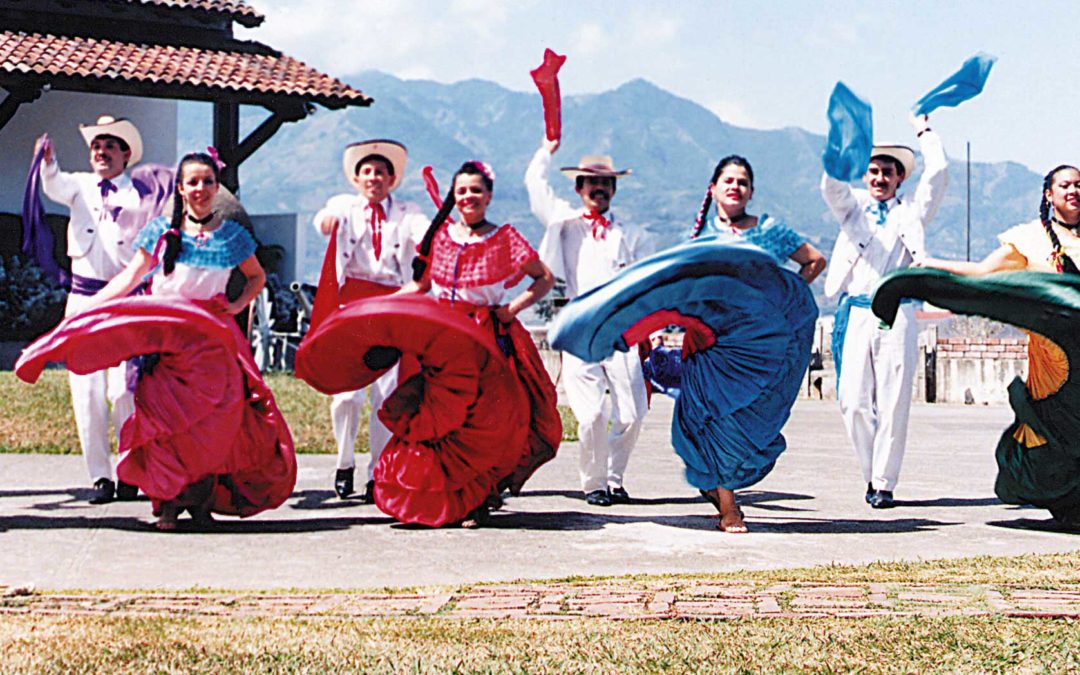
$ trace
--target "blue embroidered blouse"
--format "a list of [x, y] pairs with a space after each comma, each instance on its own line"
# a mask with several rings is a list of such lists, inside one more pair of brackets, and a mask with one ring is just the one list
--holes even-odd
[[715, 216], [708, 221], [701, 234], [734, 237], [740, 237], [761, 248], [773, 256], [779, 264], [785, 263], [795, 251], [805, 243], [805, 239], [781, 220], [763, 213], [759, 218], [758, 223], [755, 227], [735, 232], [728, 226], [720, 223], [719, 219]]

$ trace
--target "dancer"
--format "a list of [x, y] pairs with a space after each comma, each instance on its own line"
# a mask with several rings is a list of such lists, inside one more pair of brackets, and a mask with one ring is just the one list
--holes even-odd
[[[330, 237], [312, 318], [311, 329], [342, 304], [357, 299], [392, 293], [411, 279], [411, 265], [416, 246], [428, 223], [417, 205], [391, 196], [403, 180], [407, 158], [406, 147], [393, 140], [368, 140], [346, 146], [343, 157], [343, 171], [357, 193], [333, 196], [313, 219], [318, 232]], [[338, 450], [334, 488], [338, 497], [344, 499], [354, 491], [355, 446], [363, 404], [370, 388], [369, 449], [365, 489], [360, 498], [365, 503], [373, 503], [374, 467], [391, 434], [375, 413], [397, 385], [397, 369], [392, 369], [368, 388], [334, 394], [331, 403], [332, 426]]]
[[[540, 247], [540, 256], [557, 277], [566, 280], [566, 297], [573, 299], [608, 281], [617, 273], [644, 255], [644, 244], [638, 231], [620, 222], [610, 212], [611, 201], [615, 195], [617, 178], [629, 174], [629, 170], [616, 170], [609, 156], [584, 156], [576, 167], [563, 168], [561, 172], [574, 181], [582, 206], [577, 209], [555, 195], [547, 180], [553, 155], [560, 146], [559, 141], [545, 138], [529, 164], [525, 177], [532, 212], [547, 229]], [[624, 487], [624, 474], [648, 407], [646, 390], [640, 362], [636, 354], [616, 352], [600, 362], [587, 362], [570, 353], [564, 353], [562, 376], [569, 404], [577, 419], [580, 445], [579, 472], [583, 491], [589, 504], [599, 506], [630, 503], [630, 496]]]
[[846, 429], [859, 460], [866, 487], [865, 500], [873, 509], [893, 508], [895, 490], [903, 458], [917, 357], [917, 328], [914, 305], [903, 305], [894, 327], [885, 331], [869, 310], [870, 294], [884, 274], [908, 266], [924, 258], [925, 225], [934, 217], [948, 184], [947, 162], [940, 138], [928, 127], [928, 118], [924, 115], [910, 117], [924, 160], [924, 171], [911, 199], [899, 196], [897, 190], [915, 169], [915, 152], [903, 145], [874, 145], [863, 180], [868, 190], [853, 190], [848, 184], [823, 173], [821, 187], [823, 197], [840, 226], [825, 283], [827, 297], [840, 296], [834, 326], [832, 347], [837, 370], [838, 390], [837, 396]]
[[[142, 158], [143, 150], [142, 139], [135, 125], [129, 120], [103, 116], [94, 124], [80, 125], [80, 131], [89, 149], [90, 172], [69, 173], [60, 169], [51, 139], [43, 135], [34, 151], [42, 156], [40, 172], [42, 190], [49, 199], [67, 207], [70, 211], [67, 235], [67, 253], [71, 260], [72, 280], [64, 315], [71, 316], [88, 306], [93, 296], [131, 261], [134, 251], [133, 238], [146, 222], [146, 217], [129, 218], [130, 214], [139, 214], [141, 196], [126, 172]], [[119, 485], [114, 482], [110, 452], [109, 417], [117, 434], [135, 407], [125, 384], [125, 366], [121, 365], [104, 371], [81, 374], [69, 373], [69, 383], [77, 431], [93, 488], [89, 501], [93, 504], [105, 504], [115, 499], [134, 500], [138, 489], [121, 481]]]
[[[247, 343], [231, 317], [246, 308], [264, 285], [265, 275], [254, 254], [257, 243], [239, 223], [223, 218], [212, 206], [220, 184], [217, 164], [210, 156], [190, 153], [178, 164], [172, 219], [156, 218], [140, 232], [134, 243], [137, 252], [131, 262], [96, 295], [90, 308], [67, 319], [25, 351], [15, 370], [25, 380], [34, 381], [47, 361], [62, 360], [76, 373], [139, 356], [139, 376], [135, 389], [135, 412], [122, 431], [118, 477], [141, 488], [152, 500], [159, 530], [175, 530], [179, 513], [186, 508], [201, 525], [211, 520], [210, 512], [247, 516], [280, 505], [290, 494], [295, 481], [296, 465], [290, 433], [255, 365]], [[247, 279], [241, 294], [231, 302], [224, 294], [232, 268], [237, 267]], [[150, 297], [125, 298], [150, 273]]]
[[[414, 279], [397, 294], [351, 302], [327, 318], [297, 354], [297, 374], [319, 390], [330, 394], [372, 382], [401, 360], [399, 387], [386, 399], [378, 413], [392, 435], [375, 468], [374, 503], [401, 522], [437, 527], [453, 523], [468, 527], [480, 525], [502, 488], [516, 494], [535, 469], [554, 456], [562, 435], [555, 391], [527, 331], [514, 317], [549, 291], [555, 280], [526, 241], [511, 225], [496, 226], [485, 219], [495, 179], [488, 165], [476, 161], [464, 163], [454, 177], [451, 188], [423, 238], [414, 265]], [[526, 276], [533, 278], [531, 286], [511, 299], [507, 294]], [[347, 346], [358, 358], [343, 360], [334, 356]], [[454, 206], [459, 210], [459, 222], [445, 222]], [[435, 298], [420, 294], [431, 290]]]
[[[637, 262], [605, 284], [571, 302], [560, 313], [551, 332], [552, 345], [587, 361], [605, 358], [614, 350], [626, 350], [657, 330], [673, 324], [686, 328], [681, 356], [670, 353], [662, 346], [645, 366], [676, 401], [672, 425], [672, 443], [684, 464], [687, 479], [720, 513], [718, 529], [732, 534], [748, 531], [733, 491], [755, 484], [768, 474], [787, 445], [781, 432], [800, 389], [809, 358], [817, 310], [808, 285], [826, 265], [819, 252], [776, 218], [747, 216], [745, 209], [753, 190], [752, 168], [744, 158], [726, 157], [716, 167], [693, 231], [694, 240]], [[800, 263], [800, 275], [779, 266], [791, 257]], [[711, 223], [706, 223], [713, 200], [718, 210]]]
[[[1080, 260], [1080, 170], [1067, 164], [1054, 168], [1044, 178], [1039, 218], [1016, 226], [998, 236], [1001, 246], [980, 262], [961, 262], [927, 258], [919, 264], [928, 270], [912, 270], [886, 280], [874, 298], [874, 312], [890, 321], [902, 296], [918, 297], [961, 313], [976, 314], [1023, 327], [1029, 333], [1027, 383], [1017, 378], [1009, 387], [1010, 399], [1016, 418], [1002, 435], [995, 452], [999, 471], [994, 491], [1005, 503], [1033, 505], [1048, 509], [1057, 521], [1071, 528], [1080, 528], [1080, 446], [1075, 439], [1080, 428], [1080, 397], [1070, 379], [1070, 362], [1080, 357], [1075, 329], [1079, 309], [1080, 271], [1076, 263]], [[961, 278], [935, 271], [943, 270]]]

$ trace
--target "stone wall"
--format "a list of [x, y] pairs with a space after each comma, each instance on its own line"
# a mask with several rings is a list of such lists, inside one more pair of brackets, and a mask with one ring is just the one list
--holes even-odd
[[936, 339], [934, 352], [928, 362], [927, 375], [932, 371], [935, 379], [927, 393], [927, 400], [934, 402], [979, 404], [1008, 403], [1007, 385], [1016, 377], [1025, 377], [1027, 365], [1026, 338], [966, 338], [952, 337]]

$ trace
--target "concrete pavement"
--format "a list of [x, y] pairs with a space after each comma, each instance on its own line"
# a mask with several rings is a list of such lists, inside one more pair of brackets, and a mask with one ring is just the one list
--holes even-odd
[[1043, 510], [1002, 505], [993, 495], [994, 444], [1012, 415], [1006, 407], [914, 406], [909, 444], [894, 510], [873, 511], [862, 501], [865, 488], [834, 402], [799, 401], [785, 432], [790, 445], [770, 477], [740, 494], [751, 534], [734, 536], [716, 531], [711, 508], [686, 484], [669, 441], [671, 401], [658, 396], [629, 467], [626, 484], [636, 503], [606, 508], [587, 506], [576, 488], [577, 446], [569, 444], [529, 482], [522, 497], [510, 499], [487, 528], [430, 530], [397, 525], [375, 507], [336, 499], [332, 492], [333, 456], [302, 456], [296, 493], [283, 507], [247, 520], [221, 519], [216, 532], [153, 532], [148, 501], [91, 506], [81, 457], [0, 454], [0, 584], [32, 583], [43, 589], [297, 589], [401, 587], [635, 573], [708, 572], [866, 562], [1071, 551], [1080, 547], [1080, 535], [1060, 531]]

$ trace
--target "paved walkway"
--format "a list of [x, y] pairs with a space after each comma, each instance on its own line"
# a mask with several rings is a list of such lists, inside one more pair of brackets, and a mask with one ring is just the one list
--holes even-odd
[[[740, 493], [751, 534], [735, 536], [716, 531], [712, 509], [687, 484], [669, 442], [670, 400], [658, 397], [626, 476], [634, 504], [605, 508], [588, 506], [577, 489], [577, 448], [571, 443], [533, 478], [522, 497], [510, 499], [487, 528], [430, 530], [399, 525], [372, 506], [336, 499], [332, 494], [333, 456], [302, 456], [297, 490], [285, 506], [245, 521], [222, 518], [215, 532], [153, 532], [148, 501], [91, 506], [81, 457], [0, 454], [0, 584], [31, 584], [45, 590], [143, 589], [153, 591], [192, 589], [368, 589], [439, 586], [456, 587], [479, 583], [634, 574], [698, 573], [991, 555], [1062, 552], [1080, 549], [1080, 535], [1060, 531], [1043, 510], [1002, 505], [994, 496], [994, 444], [1011, 415], [1006, 407], [916, 405], [913, 410], [909, 444], [895, 509], [874, 511], [862, 501], [865, 488], [834, 402], [798, 402], [786, 431], [790, 447], [764, 482]], [[643, 613], [690, 612], [696, 603], [711, 602], [709, 592], [677, 590], [677, 601], [662, 595], [624, 596]], [[535, 612], [554, 603], [540, 600], [560, 593], [525, 585], [506, 600]], [[879, 608], [879, 596], [860, 586], [854, 590], [871, 612]], [[469, 601], [441, 601], [433, 611], [448, 613], [467, 610]], [[732, 606], [768, 607], [767, 594], [724, 604]], [[346, 607], [354, 596], [332, 596]], [[1014, 601], [1007, 591], [997, 589], [1007, 603]]]
[[893, 583], [828, 585], [801, 583], [771, 583], [703, 581], [679, 583], [621, 581], [617, 583], [571, 584], [521, 584], [480, 587], [458, 592], [280, 594], [162, 593], [43, 594], [0, 588], [0, 614], [60, 614], [67, 616], [165, 617], [180, 612], [187, 618], [316, 618], [431, 617], [454, 619], [503, 618], [552, 620], [592, 617], [619, 619], [719, 619], [912, 616], [990, 616], [1080, 619], [1080, 584], [1056, 590], [978, 585], [908, 584]]

